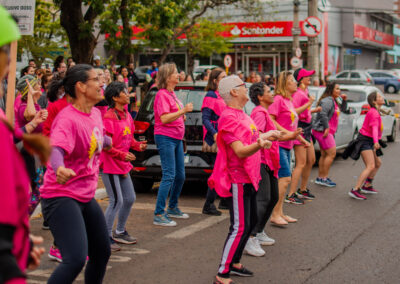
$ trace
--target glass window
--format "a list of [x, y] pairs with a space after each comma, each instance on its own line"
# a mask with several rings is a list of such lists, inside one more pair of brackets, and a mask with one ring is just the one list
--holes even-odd
[[345, 89], [341, 91], [347, 95], [347, 101], [348, 103], [355, 102], [353, 103], [364, 102], [366, 99], [366, 93], [362, 91], [350, 91]]
[[354, 79], [361, 78], [360, 74], [357, 72], [351, 72], [351, 78]]
[[350, 72], [342, 72], [344, 73], [340, 73], [336, 78], [347, 78], [349, 73]]

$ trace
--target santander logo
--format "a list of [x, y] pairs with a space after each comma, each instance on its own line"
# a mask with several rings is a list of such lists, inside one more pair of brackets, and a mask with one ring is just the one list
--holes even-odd
[[283, 35], [284, 33], [284, 27], [279, 27], [275, 26], [269, 27], [249, 27], [243, 26], [245, 27], [239, 28], [236, 24], [235, 26], [230, 32], [231, 34], [235, 36], [242, 35], [242, 36], [249, 35], [263, 36], [264, 35]]

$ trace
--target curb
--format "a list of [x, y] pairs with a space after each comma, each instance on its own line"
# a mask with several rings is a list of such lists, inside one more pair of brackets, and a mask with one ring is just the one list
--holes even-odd
[[[107, 194], [105, 188], [98, 188], [96, 191], [95, 195], [95, 199], [98, 200], [99, 200], [103, 199], [107, 197]], [[41, 213], [42, 213], [41, 208], [41, 204], [39, 204], [36, 208], [35, 210], [30, 217], [30, 219], [40, 217]]]

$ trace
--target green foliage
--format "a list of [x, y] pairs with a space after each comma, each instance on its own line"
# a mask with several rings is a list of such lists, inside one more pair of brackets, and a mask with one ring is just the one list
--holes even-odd
[[221, 33], [230, 29], [230, 27], [222, 25], [221, 23], [213, 22], [207, 19], [203, 19], [196, 25], [186, 32], [187, 40], [187, 46], [189, 54], [196, 55], [204, 57], [208, 57], [215, 53], [226, 53], [230, 52], [233, 45], [230, 41], [231, 39], [226, 38], [221, 35]]
[[59, 16], [60, 12], [56, 6], [51, 1], [36, 0], [34, 31], [33, 36], [24, 36], [23, 35], [18, 45], [20, 53], [24, 50], [31, 54], [33, 58], [39, 66], [44, 62], [45, 58], [55, 59], [59, 55], [63, 55], [65, 56], [69, 54], [69, 49], [66, 40], [66, 35], [60, 24]]

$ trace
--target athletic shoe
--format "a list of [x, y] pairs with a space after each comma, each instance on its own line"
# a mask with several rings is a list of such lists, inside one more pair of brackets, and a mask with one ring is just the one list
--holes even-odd
[[296, 196], [299, 198], [304, 199], [311, 200], [315, 199], [315, 197], [311, 192], [309, 189], [304, 190], [306, 191], [301, 191], [299, 188], [296, 193]]
[[155, 225], [164, 226], [176, 226], [177, 224], [176, 222], [170, 219], [169, 218], [166, 214], [162, 214], [164, 215], [155, 215], [153, 220], [153, 224]]
[[363, 186], [360, 191], [362, 192], [360, 193], [367, 194], [376, 194], [379, 192], [372, 187], [373, 186], [367, 187]]
[[125, 244], [136, 244], [137, 242], [136, 238], [133, 237], [129, 235], [127, 231], [125, 230], [124, 232], [120, 234], [116, 233], [116, 231], [113, 232], [113, 236], [112, 237], [115, 242]]
[[330, 185], [331, 184], [334, 188], [337, 184], [336, 183], [332, 181], [328, 176], [326, 179]]
[[50, 230], [48, 223], [45, 221], [43, 221], [42, 225], [42, 229], [45, 230]]
[[322, 181], [323, 179], [319, 177], [318, 176], [315, 180], [315, 184], [322, 185], [323, 185]]
[[110, 237], [110, 244], [111, 252], [113, 252], [120, 251], [121, 249], [121, 247], [113, 240], [114, 239]]
[[185, 213], [184, 213], [177, 207], [175, 208], [169, 208], [167, 209], [167, 213], [168, 217], [173, 218], [184, 219], [188, 219], [189, 217], [189, 215]]
[[354, 190], [354, 188], [348, 193], [349, 195], [349, 196], [355, 199], [360, 200], [366, 200], [367, 198], [363, 195], [360, 193], [360, 189], [356, 190]]
[[304, 201], [298, 198], [295, 193], [290, 196], [286, 195], [285, 200], [286, 203], [289, 203], [299, 205], [303, 205], [304, 203]]
[[260, 257], [265, 255], [265, 251], [262, 249], [258, 240], [256, 237], [250, 237], [247, 242], [245, 246], [244, 251], [248, 254], [252, 256]]
[[265, 231], [260, 232], [262, 233], [257, 233], [256, 237], [258, 240], [260, 245], [268, 246], [273, 245], [274, 245], [275, 241], [275, 240], [269, 237], [265, 232]]
[[247, 269], [246, 269], [242, 264], [240, 268], [237, 268], [233, 266], [232, 267], [230, 272], [233, 274], [240, 276], [246, 277], [250, 277], [254, 275], [254, 273]]
[[212, 204], [208, 206], [206, 205], [204, 205], [202, 212], [203, 214], [216, 216], [220, 216], [222, 213], [221, 211], [217, 210], [214, 204]]
[[56, 261], [60, 263], [62, 262], [62, 257], [60, 252], [59, 249], [53, 246], [51, 246], [49, 251], [48, 256], [49, 258]]

